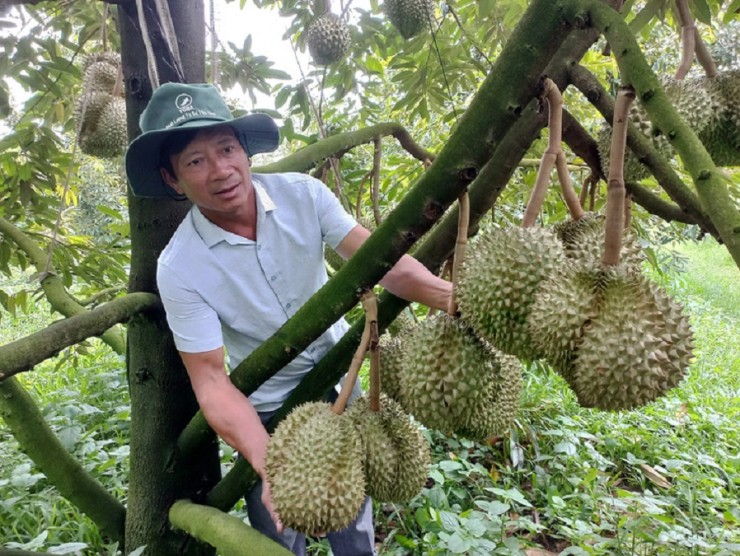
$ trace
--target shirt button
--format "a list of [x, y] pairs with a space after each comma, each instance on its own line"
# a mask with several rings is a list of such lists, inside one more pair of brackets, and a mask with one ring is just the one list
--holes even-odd
[[289, 308], [287, 309], [291, 308], [291, 303], [287, 303], [286, 308]]
[[261, 245], [258, 245], [257, 248], [258, 251], [261, 250]]
[[274, 275], [272, 276], [271, 277], [271, 281], [275, 281], [276, 280], [276, 276]]

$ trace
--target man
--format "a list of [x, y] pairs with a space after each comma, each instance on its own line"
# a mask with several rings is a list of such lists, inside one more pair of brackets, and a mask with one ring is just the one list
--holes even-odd
[[[264, 426], [306, 374], [348, 329], [341, 319], [248, 398], [233, 386], [226, 372], [226, 358], [233, 369], [295, 313], [306, 300], [328, 280], [322, 255], [324, 242], [348, 259], [370, 234], [343, 210], [334, 195], [319, 181], [302, 174], [251, 175], [251, 156], [276, 149], [280, 138], [274, 121], [260, 113], [234, 118], [216, 89], [212, 86], [169, 83], [156, 89], [139, 122], [143, 133], [132, 142], [126, 155], [126, 169], [134, 195], [156, 197], [179, 194], [188, 198], [194, 205], [159, 258], [157, 279], [168, 322], [205, 418], [218, 434], [248, 460], [263, 481], [246, 498], [251, 525], [298, 554], [305, 554], [305, 537], [293, 530], [283, 529], [270, 498], [269, 484], [264, 480], [264, 458], [269, 436]], [[405, 255], [380, 282], [395, 295], [446, 310], [452, 285], [430, 273], [414, 259]], [[375, 553], [370, 501], [366, 501], [355, 523], [344, 531], [328, 534], [335, 554], [353, 556]]]

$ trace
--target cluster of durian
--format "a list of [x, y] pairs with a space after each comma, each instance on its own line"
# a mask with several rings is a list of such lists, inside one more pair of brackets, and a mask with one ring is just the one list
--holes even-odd
[[349, 29], [345, 21], [339, 16], [330, 11], [330, 2], [325, 0], [315, 2], [314, 9], [316, 16], [307, 27], [307, 43], [311, 59], [318, 65], [329, 65], [341, 61], [349, 51], [351, 40]]
[[[667, 96], [679, 114], [692, 129], [704, 145], [717, 166], [740, 166], [740, 70], [731, 70], [712, 78], [700, 77], [679, 80], [669, 77], [661, 77], [661, 84]], [[664, 133], [654, 127], [644, 107], [637, 100], [630, 109], [630, 121], [645, 135], [650, 138], [655, 148], [667, 159], [675, 158], [676, 154]], [[628, 153], [625, 159], [624, 173], [626, 183], [635, 182], [648, 176], [648, 169], [639, 162], [633, 154]], [[599, 150], [605, 175], [609, 173], [609, 152], [611, 141], [611, 128], [607, 126], [600, 131], [598, 138]]]
[[78, 142], [81, 150], [88, 155], [103, 158], [113, 158], [121, 155], [125, 152], [128, 142], [125, 101], [122, 96], [114, 93], [120, 66], [120, 55], [112, 52], [102, 52], [83, 57], [82, 69], [83, 73], [82, 93], [77, 101], [75, 109], [75, 117], [79, 131]]
[[434, 10], [431, 0], [385, 0], [383, 6], [384, 12], [392, 24], [399, 32], [404, 39], [409, 39], [425, 31], [430, 29], [430, 21], [432, 21]]
[[[373, 387], [373, 381], [379, 381], [378, 358], [371, 358], [371, 392], [377, 392], [374, 405], [369, 396], [362, 396], [343, 413], [343, 404], [309, 403], [297, 407], [278, 426], [272, 436], [266, 452], [265, 469], [276, 510], [285, 526], [309, 534], [324, 533], [344, 529], [354, 520], [368, 495], [382, 502], [404, 502], [418, 494], [426, 484], [431, 458], [429, 444], [411, 418], [396, 401], [379, 392], [379, 382]], [[359, 364], [348, 372], [340, 399], [354, 384]]]

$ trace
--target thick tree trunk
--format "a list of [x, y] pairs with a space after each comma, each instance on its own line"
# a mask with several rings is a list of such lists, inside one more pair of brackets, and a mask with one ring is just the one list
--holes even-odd
[[[126, 545], [128, 552], [147, 544], [146, 554], [211, 553], [211, 549], [169, 529], [168, 512], [175, 500], [183, 498], [198, 501], [220, 475], [217, 445], [214, 436], [189, 466], [170, 468], [168, 463], [179, 433], [197, 410], [197, 404], [161, 310], [132, 319], [128, 331], [128, 368], [131, 399], [131, 465], [126, 526]], [[129, 291], [156, 292], [155, 271], [157, 257], [168, 241], [189, 207], [186, 203], [165, 199], [140, 199], [129, 196], [132, 254]], [[151, 95], [147, 69], [147, 55], [141, 36], [135, 2], [119, 6], [119, 19], [130, 138], [139, 134], [138, 118]], [[204, 80], [204, 8], [201, 0], [185, 2], [173, 0], [169, 2], [186, 79], [195, 83]], [[154, 35], [151, 42], [158, 64], [160, 83], [178, 80], [160, 36]], [[153, 0], [144, 0], [149, 29], [157, 29], [153, 19], [155, 11]]]

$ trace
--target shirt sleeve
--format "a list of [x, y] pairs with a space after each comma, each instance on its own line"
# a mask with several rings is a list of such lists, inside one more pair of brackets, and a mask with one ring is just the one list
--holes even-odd
[[173, 334], [175, 345], [179, 351], [187, 353], [199, 353], [213, 350], [223, 346], [223, 337], [220, 322], [216, 313], [203, 299], [197, 292], [187, 286], [184, 280], [167, 266], [160, 263], [157, 270], [157, 281], [161, 299], [165, 309], [168, 324]]
[[346, 212], [340, 202], [324, 183], [314, 178], [310, 178], [310, 182], [321, 229], [323, 241], [332, 248], [335, 248], [357, 224], [354, 218]]

